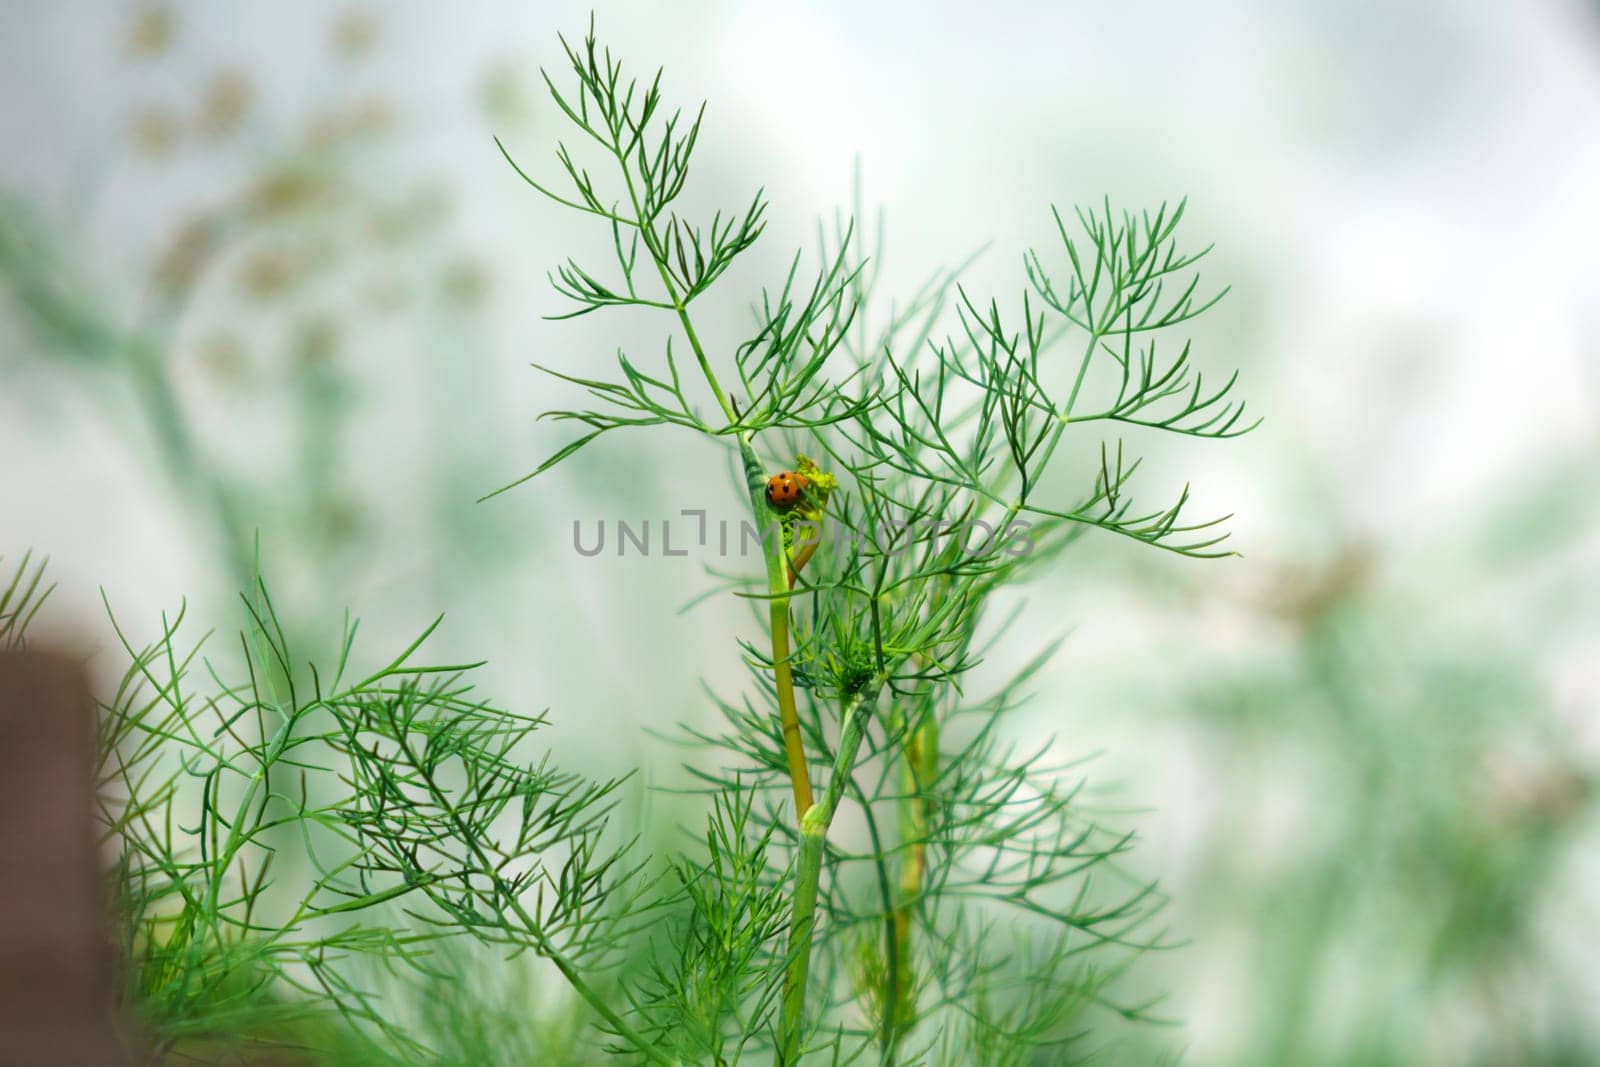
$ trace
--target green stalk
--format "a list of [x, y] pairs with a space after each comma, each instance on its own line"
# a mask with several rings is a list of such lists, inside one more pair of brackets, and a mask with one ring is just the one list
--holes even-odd
[[[798, 820], [812, 805], [813, 798], [798, 718], [791, 661], [787, 563], [781, 537], [773, 538], [770, 544], [762, 537], [770, 597], [769, 622], [776, 697], [779, 706], [780, 724]], [[714, 372], [706, 352], [672, 276], [652, 222], [645, 219], [628, 164], [617, 145], [616, 149], [640, 233], [705, 379], [726, 419], [737, 425], [738, 416]], [[763, 533], [773, 520], [764, 500], [765, 472], [753, 448], [754, 433], [743, 430], [737, 437], [751, 501], [752, 516]]]
[[[885, 979], [880, 1002], [885, 1005], [899, 1001], [898, 990], [902, 975], [895, 929], [896, 903], [895, 891], [891, 886], [884, 838], [879, 830], [871, 801], [855, 782], [850, 782], [850, 788], [861, 805], [864, 823], [871, 843], [871, 859], [883, 909]], [[893, 1063], [898, 1036], [890, 1032], [887, 1013], [881, 1035], [880, 1066], [887, 1067]]]
[[888, 954], [884, 1008], [885, 1013], [882, 1062], [892, 1064], [899, 1040], [915, 1019], [916, 994], [912, 965], [912, 921], [919, 903], [926, 874], [926, 845], [928, 814], [927, 789], [937, 773], [938, 725], [931, 714], [909, 732], [901, 764], [901, 794], [898, 801], [898, 828], [902, 849], [899, 861], [898, 896], [892, 918], [893, 951]]
[[[791, 663], [788, 564], [781, 536], [763, 542], [770, 600], [769, 621], [775, 689], [787, 765], [801, 834], [790, 934], [790, 961], [787, 969], [782, 1014], [781, 1051], [784, 1062], [792, 1062], [797, 1054], [804, 1007], [816, 900], [824, 841], [835, 808], [853, 767], [871, 700], [864, 694], [857, 696], [846, 721], [834, 774], [821, 805], [814, 803], [798, 716]], [[622, 145], [614, 140], [612, 146], [621, 168], [640, 234], [711, 392], [729, 423], [737, 427], [739, 416], [717, 378], [682, 297], [672, 279], [665, 251], [655, 232], [652, 219], [646, 219]], [[737, 436], [753, 517], [763, 534], [773, 521], [765, 500], [765, 471], [754, 448], [754, 433], [744, 429]]]
[[[669, 268], [666, 248], [662, 246], [654, 228], [654, 220], [645, 218], [642, 206], [625, 153], [620, 143], [613, 141], [612, 150], [618, 159], [634, 213], [637, 227], [654, 264], [672, 307], [679, 319], [704, 377], [725, 417], [732, 423], [737, 423], [738, 417], [712, 369], [708, 357], [688, 314], [687, 303], [680, 295]], [[741, 444], [746, 443], [746, 435], [740, 435]]]
[[792, 1065], [799, 1061], [817, 901], [826, 839], [843, 792], [849, 782], [881, 682], [875, 680], [868, 687], [849, 699], [842, 711], [843, 727], [831, 775], [821, 800], [804, 812], [801, 821], [790, 929], [788, 962], [780, 1023], [780, 1064]]
[[[786, 759], [798, 819], [812, 806], [813, 798], [798, 718], [791, 663], [788, 566], [780, 536], [770, 544], [763, 540], [770, 600], [769, 623], [775, 687]], [[638, 229], [707, 384], [729, 424], [737, 425], [740, 418], [715, 374], [683, 298], [673, 280], [665, 250], [656, 233], [652, 219], [647, 219], [622, 145], [614, 140], [610, 146], [619, 162]], [[736, 435], [749, 490], [753, 520], [764, 534], [772, 519], [764, 498], [765, 473], [753, 446], [754, 433], [745, 430]]]
[[[811, 808], [814, 802], [798, 716], [791, 663], [788, 566], [781, 535], [769, 541], [763, 536], [763, 551], [768, 578], [769, 618], [775, 689], [787, 765], [793, 793], [797, 821]], [[765, 518], [771, 523], [771, 514], [765, 502], [765, 472], [746, 434], [739, 437], [742, 461], [750, 495], [752, 512], [759, 524]]]

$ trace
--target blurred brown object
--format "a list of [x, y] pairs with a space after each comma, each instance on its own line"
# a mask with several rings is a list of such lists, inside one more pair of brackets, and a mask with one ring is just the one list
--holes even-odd
[[1276, 585], [1264, 594], [1262, 606], [1279, 619], [1304, 628], [1318, 626], [1341, 606], [1370, 589], [1378, 569], [1377, 555], [1371, 544], [1358, 540], [1350, 540], [1338, 547], [1332, 557], [1317, 567], [1298, 565], [1282, 569]]
[[172, 43], [176, 26], [172, 11], [164, 5], [151, 5], [138, 11], [128, 31], [125, 45], [127, 53], [134, 58], [149, 59], [163, 54]]
[[34, 1067], [128, 1063], [110, 1020], [111, 971], [93, 823], [91, 770], [93, 734], [91, 701], [81, 667], [65, 655], [30, 652], [0, 652], [0, 1064]]
[[152, 158], [160, 158], [169, 155], [177, 145], [182, 132], [182, 125], [174, 115], [165, 109], [153, 106], [144, 109], [133, 117], [131, 127], [134, 143], [141, 152]]
[[217, 73], [207, 88], [195, 124], [201, 134], [212, 139], [225, 137], [236, 132], [249, 110], [253, 95], [250, 81], [242, 71], [230, 69]]
[[379, 25], [375, 16], [365, 8], [355, 7], [346, 11], [333, 23], [330, 33], [330, 40], [335, 50], [347, 59], [357, 59], [365, 56], [371, 52], [377, 41]]

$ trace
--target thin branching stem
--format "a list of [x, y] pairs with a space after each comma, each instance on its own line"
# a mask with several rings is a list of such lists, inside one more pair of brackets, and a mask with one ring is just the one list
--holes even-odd
[[840, 711], [843, 724], [837, 752], [821, 799], [807, 810], [800, 820], [799, 844], [796, 862], [786, 981], [780, 1025], [780, 1061], [790, 1065], [799, 1061], [805, 1030], [806, 1006], [819, 888], [828, 834], [839, 804], [854, 773], [856, 762], [876, 701], [881, 681], [876, 679], [847, 701]]

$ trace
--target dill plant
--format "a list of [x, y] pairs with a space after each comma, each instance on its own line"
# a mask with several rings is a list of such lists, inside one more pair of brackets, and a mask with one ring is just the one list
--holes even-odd
[[[1132, 838], [1097, 824], [1062, 771], [1007, 744], [1001, 725], [1049, 651], [988, 695], [968, 694], [962, 680], [998, 636], [983, 612], [990, 593], [1018, 582], [1092, 528], [1191, 558], [1227, 555], [1219, 519], [1190, 519], [1188, 489], [1164, 507], [1136, 506], [1129, 485], [1139, 465], [1106, 431], [1154, 430], [1206, 440], [1234, 437], [1253, 427], [1233, 392], [1236, 375], [1206, 384], [1180, 329], [1223, 296], [1200, 289], [1196, 253], [1177, 241], [1183, 205], [1134, 214], [1110, 206], [1052, 214], [1057, 247], [1027, 254], [1020, 307], [975, 298], [951, 271], [937, 274], [908, 304], [880, 313], [875, 266], [853, 224], [839, 225], [807, 273], [798, 254], [785, 277], [753, 299], [753, 325], [733, 344], [715, 342], [698, 305], [763, 233], [768, 202], [759, 192], [743, 208], [696, 222], [678, 213], [705, 112], [687, 116], [665, 104], [660, 75], [640, 81], [596, 41], [592, 30], [545, 86], [572, 128], [575, 147], [558, 146], [559, 179], [539, 179], [502, 150], [524, 181], [558, 205], [592, 217], [611, 237], [603, 268], [568, 258], [551, 277], [571, 319], [615, 308], [654, 309], [675, 328], [649, 362], [618, 353], [614, 376], [547, 372], [586, 393], [592, 406], [545, 413], [583, 429], [516, 486], [618, 430], [684, 431], [731, 450], [752, 523], [763, 532], [764, 575], [727, 576], [726, 585], [758, 605], [763, 639], [745, 643], [753, 691], [720, 707], [724, 728], [689, 732], [713, 754], [697, 773], [717, 800], [707, 860], [683, 881], [695, 907], [674, 929], [666, 967], [632, 1002], [649, 1036], [677, 1062], [737, 1062], [752, 1049], [770, 1049], [775, 1061], [1008, 1063], [1059, 1062], [1081, 1036], [1080, 1010], [1093, 1003], [1138, 1018], [1145, 1006], [1120, 1004], [1109, 986], [1134, 955], [1160, 938], [1147, 930], [1158, 903], [1153, 887], [1121, 880], [1115, 860]], [[1097, 472], [1063, 502], [1051, 462], [1088, 444], [1098, 457]], [[792, 508], [774, 505], [768, 478], [793, 468], [804, 491]]]
[[45, 584], [46, 560], [36, 560], [30, 550], [11, 569], [11, 577], [0, 590], [0, 650], [23, 648], [26, 629], [36, 617], [55, 587]]
[[[673, 331], [649, 361], [618, 354], [615, 375], [549, 373], [589, 395], [591, 406], [548, 413], [583, 430], [517, 485], [623, 429], [693, 437], [726, 449], [738, 473], [734, 492], [762, 537], [762, 572], [719, 576], [717, 587], [755, 606], [748, 692], [716, 703], [720, 725], [686, 727], [698, 781], [709, 796], [697, 846], [656, 857], [615, 826], [619, 782], [574, 775], [528, 753], [543, 718], [512, 713], [475, 692], [472, 663], [428, 663], [418, 641], [363, 668], [352, 621], [332, 656], [306, 663], [258, 578], [241, 599], [247, 616], [238, 654], [211, 659], [177, 614], [146, 644], [117, 628], [131, 667], [101, 708], [100, 805], [122, 938], [123, 994], [158, 1053], [205, 1055], [219, 1042], [325, 1048], [347, 1062], [447, 1060], [439, 1035], [382, 998], [380, 973], [447, 981], [463, 944], [548, 961], [599, 1031], [564, 1047], [570, 1063], [605, 1053], [647, 1064], [1018, 1064], [1071, 1062], [1101, 1046], [1090, 1011], [1143, 1019], [1151, 1005], [1123, 1001], [1115, 982], [1143, 950], [1160, 942], [1158, 892], [1120, 867], [1133, 835], [1104, 825], [1083, 798], [1080, 768], [1010, 742], [1007, 725], [1054, 646], [996, 685], [968, 678], [1013, 621], [989, 618], [990, 595], [1023, 581], [1093, 529], [1189, 558], [1226, 555], [1220, 520], [1189, 518], [1188, 492], [1152, 509], [1130, 495], [1139, 462], [1111, 434], [1141, 430], [1220, 440], [1250, 429], [1231, 377], [1204, 384], [1180, 328], [1214, 304], [1176, 235], [1184, 209], [1055, 211], [1053, 249], [1027, 254], [1020, 301], [981, 300], [943, 270], [907, 302], [884, 309], [875, 259], [851, 223], [822, 240], [818, 265], [756, 292], [749, 330], [725, 345], [699, 317], [700, 303], [763, 234], [765, 198], [697, 225], [677, 213], [703, 120], [667, 110], [660, 83], [629, 78], [591, 32], [547, 86], [579, 146], [557, 150], [561, 187], [511, 163], [540, 194], [592, 218], [609, 236], [605, 269], [568, 260], [553, 276], [571, 319], [614, 308], [652, 309]], [[793, 507], [769, 502], [768, 478], [786, 470], [802, 475]], [[1074, 492], [1057, 469], [1066, 456], [1088, 457], [1093, 469]], [[496, 1039], [446, 1020], [459, 1047], [502, 1048]]]
[[[572, 953], [594, 968], [627, 931], [624, 902], [612, 890], [616, 854], [597, 846], [616, 781], [594, 782], [516, 756], [544, 719], [509, 712], [476, 695], [469, 675], [480, 664], [431, 664], [416, 656], [438, 621], [396, 656], [362, 671], [355, 667], [356, 624], [349, 620], [334, 664], [300, 668], [264, 585], [243, 600], [249, 617], [235, 676], [201, 655], [206, 638], [188, 638], [183, 611], [163, 622], [156, 640], [142, 646], [116, 628], [132, 666], [102, 710], [97, 773], [104, 835], [117, 851], [112, 883], [122, 928], [125, 994], [156, 1053], [197, 1056], [240, 1045], [337, 1044], [361, 1059], [415, 1061], [433, 1056], [365, 987], [375, 967], [411, 966], [429, 974], [436, 941], [468, 933], [553, 960], [599, 1015], [625, 1036], [634, 1032], [568, 961]], [[615, 876], [619, 886], [635, 885], [634, 871]], [[284, 840], [296, 842], [298, 854], [285, 858]]]

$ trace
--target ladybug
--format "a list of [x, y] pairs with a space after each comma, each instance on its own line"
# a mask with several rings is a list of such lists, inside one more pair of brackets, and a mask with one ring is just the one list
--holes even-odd
[[765, 493], [768, 504], [778, 510], [788, 510], [798, 503], [810, 482], [806, 475], [797, 472], [785, 471], [772, 476], [767, 483]]

